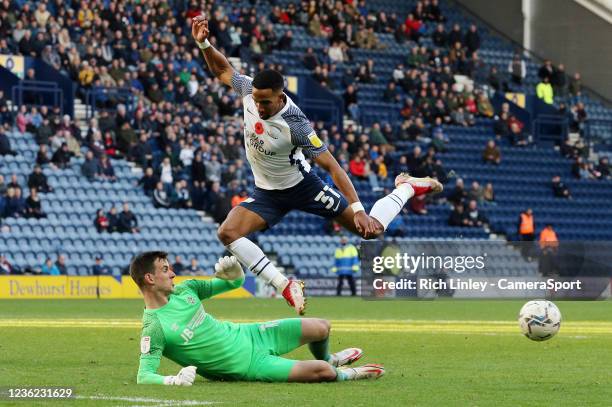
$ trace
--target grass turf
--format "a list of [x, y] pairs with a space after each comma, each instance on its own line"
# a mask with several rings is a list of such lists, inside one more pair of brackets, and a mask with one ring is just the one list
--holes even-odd
[[[314, 384], [281, 384], [210, 382], [198, 377], [193, 387], [137, 386], [135, 381], [139, 352], [139, 332], [137, 321], [142, 316], [142, 302], [125, 300], [107, 301], [70, 300], [0, 301], [0, 386], [72, 386], [78, 396], [116, 398], [111, 400], [85, 398], [67, 401], [47, 401], [47, 405], [180, 405], [180, 401], [214, 402], [232, 405], [315, 405], [319, 406], [344, 405], [358, 406], [453, 405], [485, 406], [490, 405], [609, 405], [612, 398], [612, 302], [558, 302], [564, 319], [560, 334], [548, 342], [536, 343], [521, 336], [514, 320], [523, 301], [364, 301], [360, 299], [311, 298], [307, 316], [332, 319], [332, 350], [352, 346], [362, 347], [366, 353], [363, 362], [384, 363], [388, 374], [378, 381]], [[291, 310], [281, 301], [257, 299], [243, 300], [211, 300], [204, 303], [206, 310], [220, 319], [267, 320], [292, 316]], [[105, 321], [120, 320], [132, 324], [113, 328], [106, 322], [100, 327], [70, 327], [71, 320]], [[164, 358], [160, 367], [161, 374], [177, 374], [178, 366]], [[311, 358], [306, 348], [301, 348], [288, 357], [303, 359]], [[56, 320], [67, 320], [62, 327], [34, 326], [42, 322], [52, 326]], [[17, 406], [46, 404], [29, 400], [12, 403]]]

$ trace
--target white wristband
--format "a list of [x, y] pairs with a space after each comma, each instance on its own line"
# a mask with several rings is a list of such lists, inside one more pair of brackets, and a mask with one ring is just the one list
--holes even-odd
[[364, 207], [361, 202], [357, 201], [359, 202], [355, 202], [350, 205], [352, 209], [355, 214], [361, 211], [365, 211]]
[[197, 46], [201, 49], [204, 50], [210, 47], [211, 45], [207, 38], [203, 43], [196, 41]]

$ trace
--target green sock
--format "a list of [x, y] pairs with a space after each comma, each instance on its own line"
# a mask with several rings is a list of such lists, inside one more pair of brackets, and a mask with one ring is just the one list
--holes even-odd
[[309, 348], [311, 352], [316, 359], [321, 360], [328, 361], [330, 357], [329, 350], [329, 338], [325, 338], [324, 340], [309, 343]]
[[336, 369], [337, 374], [336, 381], [345, 381], [349, 379], [347, 374], [344, 371], [343, 373], [343, 369], [337, 368]]

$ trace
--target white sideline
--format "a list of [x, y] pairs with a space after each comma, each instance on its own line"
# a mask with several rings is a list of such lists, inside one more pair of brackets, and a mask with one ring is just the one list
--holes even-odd
[[[123, 401], [133, 403], [155, 403], [156, 406], [198, 406], [216, 404], [218, 402], [190, 400], [173, 400], [159, 399], [136, 397], [126, 397], [104, 396], [101, 395], [97, 396], [76, 396], [75, 399], [92, 400], [115, 401]], [[132, 405], [130, 407], [136, 407], [138, 406]], [[150, 407], [152, 406], [148, 405], [146, 406]]]

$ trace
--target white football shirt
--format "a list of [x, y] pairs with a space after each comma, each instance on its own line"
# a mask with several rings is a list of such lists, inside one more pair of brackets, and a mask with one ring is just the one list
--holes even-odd
[[314, 158], [328, 149], [317, 136], [309, 121], [297, 105], [286, 95], [286, 104], [278, 113], [266, 120], [260, 119], [252, 94], [252, 78], [234, 72], [232, 79], [232, 87], [242, 98], [244, 114], [244, 142], [246, 150], [246, 155], [253, 171], [256, 187], [268, 190], [280, 190], [289, 188], [294, 186], [304, 179], [304, 174], [310, 172], [311, 168], [304, 155]]

